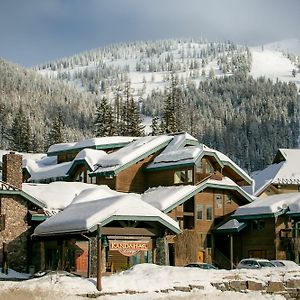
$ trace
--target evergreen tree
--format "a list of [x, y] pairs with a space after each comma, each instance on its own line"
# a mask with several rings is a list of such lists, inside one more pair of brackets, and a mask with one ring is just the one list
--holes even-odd
[[152, 131], [151, 134], [152, 136], [159, 135], [161, 132], [159, 124], [159, 118], [160, 117], [156, 116], [152, 118], [152, 122], [151, 127]]
[[165, 98], [165, 103], [164, 107], [162, 127], [162, 131], [168, 133], [177, 132], [182, 130], [182, 93], [179, 87], [178, 82], [178, 77], [172, 72], [169, 84], [168, 91]]
[[20, 104], [18, 112], [13, 120], [12, 124], [10, 140], [10, 145], [11, 149], [16, 151], [23, 152], [29, 152], [31, 147], [31, 131], [30, 127], [29, 120], [25, 115], [22, 106]]
[[65, 140], [64, 132], [65, 128], [64, 122], [61, 111], [59, 108], [57, 115], [54, 119], [51, 127], [50, 130], [48, 138], [48, 142], [49, 146], [55, 144], [59, 143], [63, 143]]
[[126, 126], [126, 130], [125, 134], [129, 136], [141, 136], [143, 135], [144, 127], [142, 124], [142, 123], [138, 109], [136, 104], [134, 101], [133, 97], [132, 95], [129, 101], [126, 114], [127, 116]]
[[108, 101], [106, 97], [103, 97], [99, 105], [97, 105], [96, 116], [95, 120], [94, 121], [94, 128], [95, 136], [98, 137], [110, 136], [114, 135], [115, 131], [115, 128], [113, 115], [112, 108]]

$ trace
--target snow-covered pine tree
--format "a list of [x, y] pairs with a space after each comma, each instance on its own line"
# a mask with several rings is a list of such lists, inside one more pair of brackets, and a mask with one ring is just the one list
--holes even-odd
[[53, 144], [62, 143], [66, 140], [65, 139], [64, 133], [65, 127], [63, 117], [60, 109], [58, 109], [57, 115], [54, 119], [51, 127], [50, 130], [48, 138], [48, 142], [49, 146]]
[[161, 132], [160, 123], [159, 125], [159, 120], [160, 120], [158, 116], [154, 116], [152, 119], [151, 130], [152, 128], [151, 134], [152, 136], [159, 135]]
[[168, 133], [177, 132], [181, 130], [182, 118], [182, 94], [178, 82], [178, 78], [175, 73], [171, 73], [168, 90], [165, 98], [165, 102], [163, 115], [162, 130], [163, 132]]
[[96, 137], [112, 136], [115, 132], [115, 122], [113, 116], [112, 108], [106, 97], [102, 97], [100, 104], [97, 105], [96, 116], [94, 122], [94, 132]]
[[20, 104], [18, 112], [13, 120], [12, 125], [10, 139], [10, 146], [12, 150], [14, 150], [22, 152], [29, 152], [31, 147], [30, 148], [31, 142], [31, 133], [29, 121], [27, 117], [25, 115], [22, 106]]
[[133, 96], [131, 96], [128, 104], [127, 111], [126, 115], [127, 115], [126, 131], [126, 135], [131, 136], [142, 136], [144, 131], [144, 126], [142, 125], [142, 121], [138, 110], [137, 105], [134, 101]]

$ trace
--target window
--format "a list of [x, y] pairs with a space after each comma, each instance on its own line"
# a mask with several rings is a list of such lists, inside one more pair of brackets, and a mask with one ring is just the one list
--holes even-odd
[[228, 194], [226, 194], [225, 197], [226, 204], [231, 204], [232, 202], [232, 196]]
[[174, 174], [174, 182], [175, 184], [186, 183], [192, 183], [193, 179], [193, 173], [191, 169], [189, 170], [184, 170], [176, 171]]
[[221, 194], [216, 194], [215, 197], [215, 207], [217, 208], [221, 208], [223, 207], [223, 203], [222, 196]]
[[259, 230], [263, 230], [265, 227], [265, 221], [261, 220], [256, 220], [252, 222], [252, 230], [256, 230], [255, 231]]
[[203, 173], [202, 167], [203, 169], [202, 160], [201, 158], [200, 160], [196, 161], [195, 165], [196, 167], [196, 173], [199, 174]]
[[213, 219], [213, 211], [212, 206], [206, 206], [206, 220], [208, 221], [212, 221]]
[[207, 174], [211, 174], [215, 171], [214, 170], [212, 166], [208, 160], [206, 160], [205, 169], [205, 173]]
[[84, 174], [85, 176], [84, 172], [80, 172], [82, 173], [79, 173], [76, 177], [75, 181], [80, 182], [84, 182]]
[[203, 220], [203, 205], [201, 204], [197, 204], [196, 209], [196, 219], [199, 220]]

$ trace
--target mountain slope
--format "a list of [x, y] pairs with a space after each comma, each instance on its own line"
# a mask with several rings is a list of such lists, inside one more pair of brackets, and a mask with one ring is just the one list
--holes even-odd
[[33, 71], [24, 69], [0, 59], [0, 109], [1, 113], [0, 126], [0, 148], [11, 149], [12, 130], [15, 125], [16, 117], [21, 107], [23, 112], [21, 124], [25, 122], [25, 118], [29, 120], [30, 131], [32, 142], [32, 151], [41, 152], [46, 150], [49, 142], [47, 138], [54, 121], [60, 110], [65, 124], [64, 134], [67, 141], [82, 139], [85, 135], [89, 135], [89, 127], [91, 123], [91, 118], [95, 108], [95, 97], [89, 94], [79, 92], [75, 89], [59, 81], [47, 79]]

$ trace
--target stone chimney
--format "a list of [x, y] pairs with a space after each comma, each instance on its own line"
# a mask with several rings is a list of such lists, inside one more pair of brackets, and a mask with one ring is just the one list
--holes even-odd
[[14, 153], [15, 152], [11, 152], [3, 156], [2, 171], [2, 180], [15, 187], [22, 189], [22, 181], [23, 177], [22, 172], [22, 155]]

